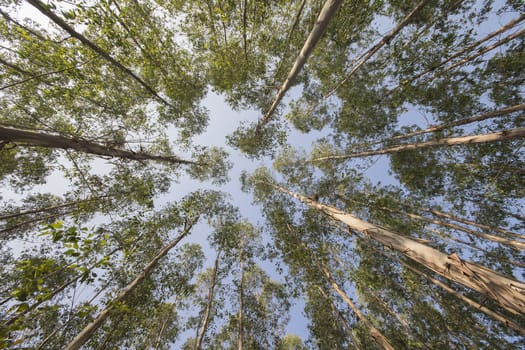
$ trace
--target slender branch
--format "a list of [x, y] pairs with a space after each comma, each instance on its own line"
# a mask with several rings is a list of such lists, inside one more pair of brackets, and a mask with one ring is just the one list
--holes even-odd
[[86, 46], [92, 50], [111, 64], [132, 78], [142, 86], [150, 93], [160, 101], [166, 105], [175, 109], [175, 107], [158, 94], [155, 90], [137, 75], [115, 59], [107, 52], [81, 34], [76, 31], [63, 20], [50, 10], [49, 6], [38, 0], [26, 0], [29, 3], [60, 27], [74, 37], [80, 41]]

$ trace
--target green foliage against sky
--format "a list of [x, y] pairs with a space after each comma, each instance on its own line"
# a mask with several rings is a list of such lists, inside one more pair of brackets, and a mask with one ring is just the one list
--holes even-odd
[[[180, 0], [24, 1], [0, 0], [0, 349], [389, 349], [522, 349], [525, 342], [525, 38], [525, 4], [511, 0], [378, 0], [360, 1]], [[210, 96], [220, 96], [221, 104], [211, 102]]]

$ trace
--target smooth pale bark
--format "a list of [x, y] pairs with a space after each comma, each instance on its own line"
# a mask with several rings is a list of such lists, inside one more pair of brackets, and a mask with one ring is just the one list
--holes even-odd
[[300, 195], [272, 183], [263, 182], [279, 191], [290, 196], [338, 221], [348, 225], [350, 229], [360, 232], [366, 237], [374, 240], [404, 255], [440, 275], [452, 281], [478, 292], [487, 297], [492, 299], [508, 311], [517, 314], [525, 314], [525, 283], [514, 280], [478, 264], [462, 260], [456, 253], [448, 255], [408, 237], [387, 230], [330, 206], [319, 203], [305, 196]]
[[361, 66], [365, 63], [377, 52], [385, 45], [390, 43], [391, 41], [410, 21], [430, 0], [423, 0], [418, 3], [414, 9], [404, 17], [402, 21], [381, 39], [380, 41], [367, 51], [359, 56], [354, 62], [354, 65], [352, 69], [342, 81], [337, 84], [334, 88], [323, 97], [323, 100], [333, 95], [342, 85], [346, 83]]
[[490, 33], [484, 37], [467, 46], [463, 49], [457, 52], [440, 63], [436, 66], [432, 67], [413, 77], [408, 81], [401, 82], [403, 84], [407, 84], [412, 82], [429, 73], [434, 71], [439, 68], [443, 66], [454, 59], [460, 57], [476, 48], [476, 47], [500, 34], [512, 28], [518, 24], [525, 19], [525, 14], [522, 14], [517, 18], [509, 22], [505, 25], [494, 31]]
[[22, 146], [33, 146], [49, 148], [71, 149], [79, 152], [114, 158], [115, 157], [138, 161], [143, 161], [150, 160], [163, 162], [171, 164], [196, 164], [195, 162], [184, 160], [171, 156], [167, 156], [155, 155], [144, 152], [135, 152], [84, 140], [60, 135], [56, 135], [17, 128], [0, 126], [0, 140], [15, 143]]
[[0, 238], [4, 238], [8, 236], [7, 233], [14, 231], [22, 227], [30, 225], [38, 222], [42, 222], [44, 223], [48, 222], [52, 219], [55, 219], [72, 213], [76, 210], [72, 209], [64, 212], [51, 214], [52, 215], [47, 215], [43, 217], [39, 217], [24, 221], [9, 227], [2, 228], [0, 231]]
[[417, 143], [400, 145], [388, 148], [354, 153], [343, 155], [334, 155], [316, 158], [306, 162], [315, 162], [327, 160], [341, 160], [353, 158], [396, 153], [399, 152], [424, 148], [443, 146], [459, 145], [485, 143], [503, 141], [525, 137], [525, 127], [521, 127], [492, 133], [457, 137], [440, 139]]
[[480, 228], [488, 231], [492, 231], [501, 233], [505, 235], [512, 236], [518, 238], [525, 239], [525, 234], [516, 233], [499, 227], [488, 225], [480, 224], [476, 222], [462, 218], [456, 216], [436, 209], [428, 208], [419, 208], [405, 204], [402, 204], [408, 207], [413, 209], [425, 211], [439, 217], [445, 218], [454, 221], [468, 225]]
[[454, 295], [454, 296], [468, 304], [474, 308], [499, 321], [508, 327], [516, 331], [522, 335], [525, 335], [525, 328], [515, 323], [499, 313], [487, 308], [487, 307], [482, 304], [476, 302], [467, 297], [453, 289], [448, 286], [442, 282], [409, 265], [403, 262], [402, 262], [404, 266], [413, 272], [420, 276], [424, 278], [428, 281], [440, 287], [450, 294]]
[[343, 2], [342, 0], [327, 0], [324, 5], [319, 15], [313, 28], [305, 42], [297, 58], [286, 79], [280, 88], [269, 109], [258, 123], [256, 127], [256, 131], [260, 131], [271, 119], [274, 112], [287, 91], [291, 86], [322, 36], [326, 30], [329, 23], [335, 15]]
[[0, 91], [19, 85], [23, 84], [34, 79], [39, 79], [47, 76], [65, 72], [70, 70], [75, 69], [92, 61], [94, 59], [89, 59], [89, 60], [79, 63], [78, 64], [71, 67], [65, 68], [59, 70], [53, 71], [37, 74], [32, 74], [28, 72], [23, 72], [26, 74], [32, 75], [28, 78], [27, 78], [11, 83], [5, 85], [0, 87]]
[[[76, 323], [79, 319], [78, 314], [73, 317], [69, 317], [69, 319], [64, 323], [58, 327], [56, 328], [47, 336], [42, 341], [35, 349], [35, 350], [39, 350], [44, 348], [47, 344], [50, 341], [54, 338], [57, 333], [67, 326], [75, 321]], [[98, 290], [87, 302], [88, 305], [92, 305], [91, 304], [94, 300], [98, 298], [98, 296], [108, 288], [109, 284], [110, 283], [106, 283], [103, 287]]]
[[456, 224], [435, 219], [428, 218], [423, 216], [411, 213], [396, 210], [392, 210], [388, 208], [381, 207], [380, 209], [400, 214], [414, 219], [441, 226], [446, 227], [460, 231], [485, 239], [508, 246], [518, 250], [525, 250], [525, 242], [522, 242], [501, 237], [473, 230], [466, 227], [462, 226]]
[[352, 301], [342, 289], [334, 279], [329, 271], [325, 267], [318, 264], [318, 266], [327, 278], [329, 282], [332, 287], [352, 310], [356, 315], [360, 321], [364, 324], [369, 331], [372, 338], [380, 345], [385, 349], [390, 350], [394, 350], [394, 349], [388, 340], [367, 318]]
[[333, 302], [327, 294], [321, 287], [317, 285], [317, 289], [319, 290], [321, 294], [327, 301], [328, 302], [333, 314], [338, 318], [349, 337], [351, 338], [354, 345], [357, 346], [359, 345], [359, 341], [357, 340], [352, 332], [352, 329], [340, 311], [334, 304]]
[[219, 251], [215, 260], [214, 266], [211, 277], [210, 286], [208, 292], [208, 297], [205, 312], [205, 314], [200, 327], [197, 334], [194, 349], [199, 350], [202, 348], [202, 341], [207, 330], [213, 305], [214, 299], [214, 294], [217, 278], [220, 257], [221, 251]]
[[[459, 126], [481, 121], [492, 118], [523, 110], [525, 110], [525, 104], [519, 104], [499, 110], [490, 112], [467, 118], [457, 120], [452, 122], [431, 126], [426, 129], [395, 136], [391, 137], [389, 140], [397, 140], [411, 137], [428, 133], [435, 132], [451, 128], [452, 127]], [[381, 143], [385, 142], [386, 140], [382, 140]]]
[[96, 196], [93, 198], [87, 198], [89, 199], [75, 201], [59, 205], [51, 206], [42, 208], [27, 210], [20, 211], [15, 213], [13, 212], [4, 214], [0, 214], [0, 220], [5, 220], [21, 216], [51, 211], [54, 210], [74, 206], [82, 203], [86, 203], [100, 200], [102, 198], [109, 197], [106, 195], [104, 196]]
[[461, 60], [444, 68], [439, 74], [443, 74], [455, 68], [465, 64], [505, 44], [515, 39], [522, 37], [525, 33], [525, 29], [523, 29], [513, 33], [480, 51]]
[[159, 261], [184, 238], [188, 235], [193, 225], [197, 222], [198, 217], [185, 227], [183, 231], [178, 237], [163, 248], [148, 264], [141, 273], [120, 292], [118, 296], [111, 301], [98, 315], [95, 319], [91, 322], [66, 346], [65, 350], [78, 350], [84, 343], [88, 341], [95, 332], [105, 321], [109, 316], [114, 306], [124, 301], [134, 290], [137, 287], [148, 277], [158, 264]]
[[163, 322], [161, 328], [157, 337], [154, 349], [157, 350], [160, 348], [163, 335], [170, 318], [169, 316], [169, 314]]
[[[478, 250], [487, 254], [492, 253], [488, 250], [478, 246], [471, 242], [468, 242], [457, 238], [449, 234], [436, 229], [430, 228], [426, 228], [426, 230], [444, 238], [464, 245], [470, 249]], [[502, 261], [506, 262], [506, 263], [525, 268], [525, 263], [516, 261], [517, 260], [511, 260], [506, 257], [497, 257]]]
[[61, 18], [51, 11], [49, 6], [38, 0], [28, 0], [26, 1], [34, 7], [53, 22], [64, 30], [70, 35], [78, 40], [112, 65], [132, 78], [142, 86], [150, 93], [160, 101], [166, 105], [174, 108], [176, 108], [158, 94], [154, 89], [133, 72], [115, 59], [107, 52], [86, 37], [76, 31]]

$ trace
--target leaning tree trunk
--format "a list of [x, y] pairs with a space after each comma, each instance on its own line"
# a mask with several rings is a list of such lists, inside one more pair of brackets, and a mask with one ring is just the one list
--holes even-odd
[[359, 56], [354, 62], [355, 63], [352, 69], [341, 82], [340, 82], [330, 91], [322, 98], [325, 99], [331, 96], [354, 75], [357, 70], [385, 45], [389, 44], [394, 37], [407, 25], [409, 24], [411, 20], [430, 0], [421, 0], [416, 6], [413, 10], [404, 17], [402, 21], [397, 24], [392, 30], [382, 37], [380, 41], [367, 51]]
[[213, 307], [214, 297], [214, 292], [216, 284], [220, 257], [221, 252], [219, 249], [214, 265], [214, 270], [213, 268], [208, 295], [205, 313], [202, 323], [198, 331], [195, 343], [194, 350], [200, 350], [202, 347], [202, 342], [208, 326], [210, 319], [211, 312]]
[[263, 182], [279, 191], [297, 199], [308, 206], [321, 212], [338, 221], [345, 223], [350, 229], [360, 232], [366, 237], [370, 238], [404, 255], [440, 275], [448, 279], [478, 292], [487, 297], [492, 299], [508, 311], [515, 314], [525, 314], [525, 283], [514, 280], [478, 264], [462, 260], [457, 253], [448, 255], [413, 239], [387, 230], [330, 206], [322, 204], [307, 197], [295, 193], [275, 184]]
[[262, 129], [271, 119], [274, 112], [287, 91], [291, 86], [322, 36], [326, 29], [330, 21], [335, 15], [343, 2], [342, 0], [327, 0], [324, 5], [319, 15], [313, 28], [305, 42], [297, 58], [286, 79], [279, 90], [272, 103], [269, 109], [263, 117], [258, 123], [256, 129], [258, 131]]
[[38, 0], [26, 0], [30, 4], [73, 37], [77, 39], [90, 49], [110, 63], [112, 65], [132, 78], [142, 86], [157, 99], [167, 106], [174, 108], [175, 107], [162, 97], [149, 85], [136, 74], [115, 59], [107, 52], [86, 37], [76, 31], [61, 18], [51, 11], [49, 6]]
[[380, 345], [387, 350], [394, 350], [394, 349], [386, 337], [373, 325], [359, 309], [342, 289], [332, 276], [326, 267], [317, 264], [322, 273], [325, 275], [334, 291], [339, 295], [352, 310], [356, 315], [360, 321], [364, 324], [369, 331], [372, 338]]
[[95, 319], [84, 328], [67, 346], [64, 350], [77, 350], [84, 344], [105, 321], [109, 316], [114, 306], [121, 302], [123, 302], [135, 289], [138, 286], [148, 277], [158, 264], [159, 261], [185, 237], [188, 235], [193, 225], [197, 222], [198, 217], [185, 227], [183, 231], [178, 237], [163, 248], [144, 269], [141, 273], [136, 276], [134, 280], [127, 285], [119, 294], [119, 295], [110, 302], [107, 307], [102, 310]]
[[244, 264], [242, 259], [240, 265], [240, 271], [239, 294], [239, 306], [238, 325], [237, 348], [237, 350], [243, 350], [244, 336], [244, 318], [243, 311], [244, 287], [243, 282], [244, 284]]
[[143, 161], [150, 160], [163, 162], [173, 164], [195, 164], [195, 162], [184, 160], [171, 156], [164, 156], [151, 154], [144, 152], [135, 152], [76, 138], [16, 128], [0, 126], [0, 141], [14, 143], [25, 146], [35, 146], [49, 148], [71, 149], [76, 151], [100, 156], [115, 157], [137, 161]]
[[424, 278], [429, 282], [438, 286], [474, 308], [497, 320], [506, 326], [514, 330], [522, 335], [525, 335], [525, 327], [521, 326], [510, 320], [503, 315], [488, 308], [484, 305], [476, 302], [453, 289], [444, 283], [436, 279], [413, 267], [402, 261], [403, 266], [410, 270], [416, 274]]
[[447, 138], [417, 143], [407, 144], [377, 150], [373, 150], [342, 155], [333, 155], [315, 158], [307, 162], [315, 162], [327, 160], [340, 160], [378, 155], [390, 154], [399, 152], [431, 147], [472, 144], [493, 142], [510, 140], [512, 139], [525, 137], [525, 127], [521, 127], [487, 134], [484, 134]]

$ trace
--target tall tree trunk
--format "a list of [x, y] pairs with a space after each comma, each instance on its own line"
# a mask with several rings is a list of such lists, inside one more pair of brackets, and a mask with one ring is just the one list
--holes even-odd
[[98, 315], [95, 319], [91, 322], [66, 346], [65, 350], [77, 350], [84, 344], [105, 321], [109, 316], [115, 305], [122, 302], [133, 292], [135, 288], [141, 284], [146, 277], [148, 277], [158, 264], [159, 261], [184, 238], [188, 235], [193, 225], [197, 222], [198, 217], [188, 224], [187, 225], [178, 237], [163, 248], [148, 264], [141, 273], [120, 292], [118, 296], [111, 301]]
[[497, 232], [501, 233], [505, 235], [512, 236], [518, 238], [525, 239], [525, 234], [521, 234], [495, 226], [480, 224], [473, 221], [458, 217], [451, 214], [447, 213], [434, 209], [428, 208], [430, 209], [422, 209], [439, 217], [447, 218], [447, 219], [451, 220], [465, 224], [480, 228], [485, 230]]
[[162, 337], [165, 329], [170, 319], [169, 314], [164, 321], [163, 320], [162, 325], [158, 335], [156, 341], [154, 349], [157, 350], [160, 348]]
[[488, 34], [484, 37], [468, 45], [461, 50], [457, 52], [441, 62], [437, 65], [430, 68], [414, 76], [407, 81], [402, 82], [402, 86], [410, 83], [429, 73], [434, 71], [439, 68], [443, 66], [454, 59], [460, 57], [469, 52], [475, 49], [476, 47], [498, 35], [503, 33], [514, 27], [525, 19], [525, 14], [521, 14], [517, 19], [512, 20], [505, 25], [494, 31]]
[[462, 260], [456, 253], [448, 255], [408, 237], [389, 231], [330, 206], [319, 203], [307, 197], [295, 193], [273, 183], [265, 182], [264, 183], [285, 194], [297, 199], [308, 206], [321, 212], [336, 220], [348, 225], [352, 230], [360, 232], [366, 237], [370, 238], [406, 256], [412, 260], [419, 263], [427, 268], [444, 277], [480, 293], [493, 300], [510, 312], [517, 314], [525, 314], [525, 283], [514, 280], [489, 269], [478, 264]]
[[[15, 315], [2, 324], [3, 327], [8, 326], [12, 324], [27, 314], [31, 311], [35, 309], [45, 302], [51, 299], [58, 294], [63, 291], [68, 287], [72, 285], [78, 281], [84, 274], [80, 274], [65, 282], [59, 287], [51, 292], [43, 298], [29, 306], [25, 309], [23, 311], [19, 312]], [[104, 257], [93, 264], [88, 268], [89, 272], [93, 270], [100, 262], [108, 256], [110, 256], [120, 250], [120, 248], [115, 248], [109, 253]]]
[[322, 287], [317, 285], [317, 289], [319, 290], [321, 294], [327, 301], [333, 314], [338, 318], [341, 323], [347, 334], [351, 339], [353, 344], [357, 347], [359, 347], [360, 343], [353, 334], [352, 329], [345, 318], [344, 317], [339, 309], [335, 306], [333, 302], [327, 294]]
[[90, 198], [70, 202], [58, 205], [41, 208], [36, 209], [24, 210], [16, 212], [6, 213], [4, 214], [0, 213], [0, 220], [5, 220], [15, 218], [21, 216], [40, 213], [45, 212], [53, 211], [53, 210], [65, 208], [74, 206], [79, 204], [92, 202], [97, 201], [103, 198], [108, 197], [108, 195], [101, 196], [97, 196]]
[[112, 65], [132, 78], [142, 86], [162, 103], [175, 109], [175, 107], [158, 94], [155, 90], [132, 71], [116, 60], [110, 54], [81, 34], [76, 31], [61, 18], [51, 11], [49, 6], [38, 0], [26, 0], [30, 4], [73, 37], [77, 39], [90, 49], [110, 63]]
[[71, 149], [80, 152], [102, 156], [123, 158], [138, 161], [150, 160], [163, 162], [171, 164], [196, 164], [195, 162], [184, 160], [171, 156], [167, 156], [155, 155], [144, 152], [135, 152], [84, 140], [76, 138], [39, 132], [16, 128], [0, 126], [0, 141], [10, 142], [26, 146], [35, 146], [49, 148]]
[[396, 153], [399, 152], [424, 148], [442, 146], [459, 145], [483, 143], [503, 141], [525, 137], [525, 127], [521, 127], [488, 134], [484, 134], [447, 138], [417, 143], [400, 145], [382, 149], [354, 153], [343, 155], [334, 155], [316, 158], [306, 162], [315, 162], [327, 160], [341, 160], [353, 158]]
[[323, 95], [323, 100], [333, 95], [340, 87], [346, 83], [361, 66], [365, 63], [378, 51], [385, 45], [390, 43], [393, 38], [407, 25], [408, 25], [410, 21], [430, 0], [421, 0], [416, 6], [413, 10], [404, 17], [402, 21], [398, 24], [388, 33], [376, 44], [366, 52], [362, 54], [354, 61], [354, 65], [352, 69], [342, 81], [338, 83], [335, 87], [324, 96]]
[[482, 121], [488, 119], [493, 118], [515, 112], [525, 110], [525, 104], [519, 104], [499, 110], [494, 111], [467, 118], [457, 120], [452, 122], [431, 126], [423, 130], [419, 130], [417, 131], [391, 137], [387, 140], [383, 140], [377, 143], [382, 143], [389, 140], [396, 140], [403, 139], [419, 135], [440, 131], [454, 127], [469, 124], [475, 122]]
[[525, 242], [522, 242], [501, 237], [481, 232], [476, 231], [469, 228], [452, 223], [434, 219], [429, 218], [419, 215], [398, 210], [394, 210], [384, 207], [380, 207], [379, 209], [394, 213], [397, 213], [413, 219], [437, 225], [450, 228], [456, 230], [485, 239], [511, 247], [518, 250], [525, 250]]
[[376, 328], [374, 326], [351, 300], [334, 279], [331, 274], [326, 267], [322, 266], [316, 261], [318, 267], [321, 271], [327, 278], [334, 291], [336, 291], [357, 316], [360, 321], [364, 324], [369, 331], [372, 338], [380, 345], [385, 349], [390, 350], [394, 350], [394, 349], [386, 337]]
[[205, 314], [199, 329], [197, 333], [194, 349], [199, 350], [202, 348], [202, 341], [207, 330], [213, 305], [214, 299], [214, 292], [216, 284], [220, 257], [221, 252], [220, 249], [215, 260], [214, 267], [211, 278], [210, 285], [208, 293], [208, 297], [205, 312]]
[[243, 310], [244, 304], [243, 306], [244, 292], [244, 263], [241, 257], [240, 267], [240, 271], [239, 294], [239, 306], [238, 325], [237, 348], [237, 350], [243, 350], [244, 336], [244, 319]]
[[295, 80], [304, 65], [327, 28], [329, 23], [335, 15], [343, 2], [342, 0], [327, 0], [324, 5], [311, 32], [305, 42], [297, 58], [286, 79], [280, 88], [270, 107], [266, 113], [256, 126], [256, 132], [260, 131], [271, 119], [274, 112], [287, 91]]
[[516, 331], [522, 335], [525, 335], [525, 327], [519, 325], [499, 313], [487, 308], [487, 307], [482, 304], [476, 302], [467, 297], [453, 289], [444, 283], [432, 277], [402, 261], [402, 265], [416, 274], [424, 278], [429, 282], [434, 284], [440, 287], [449, 293], [476, 309], [497, 320], [505, 325], [510, 328]]

